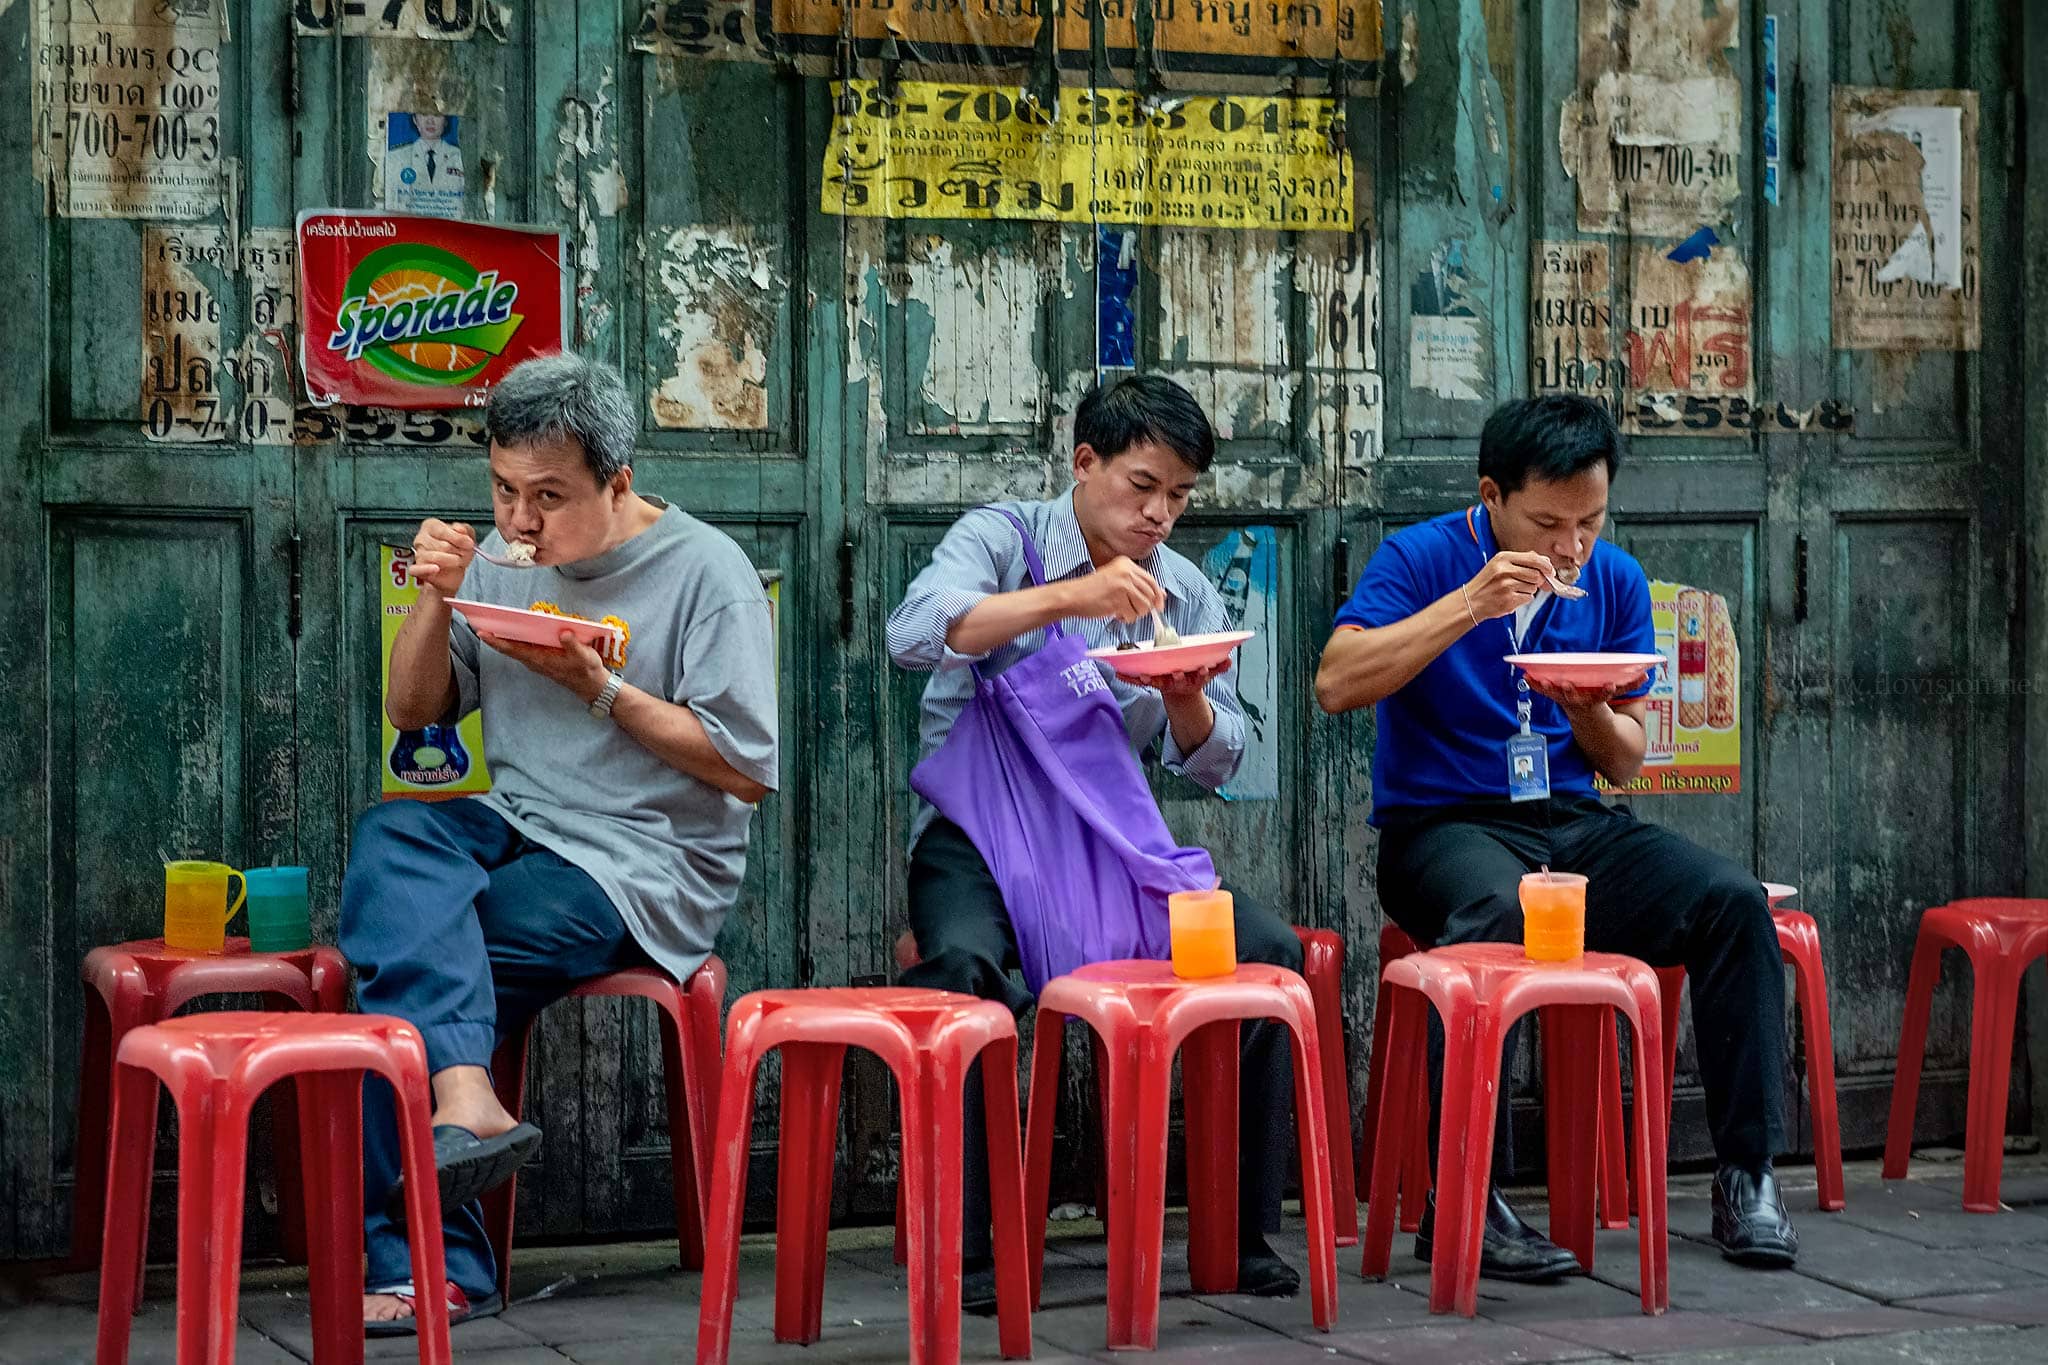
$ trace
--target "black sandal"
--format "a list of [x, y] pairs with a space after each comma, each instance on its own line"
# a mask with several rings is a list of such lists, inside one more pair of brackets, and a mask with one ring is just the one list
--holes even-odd
[[[468, 1204], [512, 1177], [537, 1152], [542, 1132], [530, 1124], [521, 1123], [504, 1133], [485, 1140], [457, 1125], [440, 1125], [433, 1129], [436, 1174], [442, 1208], [445, 1214]], [[393, 1186], [386, 1203], [386, 1214], [401, 1227], [406, 1223], [404, 1181], [402, 1176]]]

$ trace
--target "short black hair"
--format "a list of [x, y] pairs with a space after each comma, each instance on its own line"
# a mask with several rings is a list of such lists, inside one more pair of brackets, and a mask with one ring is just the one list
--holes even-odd
[[1594, 399], [1572, 393], [1509, 400], [1498, 407], [1486, 422], [1480, 439], [1479, 474], [1493, 479], [1504, 495], [1519, 490], [1530, 476], [1548, 482], [1572, 478], [1600, 462], [1605, 464], [1610, 483], [1618, 472], [1622, 455], [1622, 438], [1606, 407]]
[[1209, 470], [1215, 455], [1215, 435], [1210, 422], [1191, 393], [1175, 381], [1156, 375], [1130, 375], [1110, 384], [1091, 387], [1075, 412], [1075, 445], [1087, 444], [1104, 460], [1116, 457], [1143, 440], [1165, 446], [1199, 473]]

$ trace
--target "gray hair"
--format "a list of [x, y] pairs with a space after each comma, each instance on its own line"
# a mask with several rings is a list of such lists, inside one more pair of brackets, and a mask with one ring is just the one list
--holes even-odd
[[513, 368], [490, 393], [485, 416], [491, 442], [512, 447], [569, 437], [580, 443], [588, 466], [600, 486], [607, 485], [622, 470], [631, 467], [638, 414], [618, 371], [605, 364], [564, 352], [529, 359]]

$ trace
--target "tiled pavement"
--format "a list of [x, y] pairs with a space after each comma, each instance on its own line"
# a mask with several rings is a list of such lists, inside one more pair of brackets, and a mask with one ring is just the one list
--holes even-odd
[[[1315, 1332], [1306, 1302], [1190, 1295], [1183, 1248], [1184, 1220], [1170, 1217], [1159, 1361], [1356, 1362], [1444, 1365], [1626, 1359], [1868, 1365], [1914, 1362], [2039, 1362], [2048, 1359], [2048, 1159], [2009, 1159], [2003, 1193], [2013, 1212], [1988, 1217], [1961, 1212], [1959, 1168], [1917, 1163], [1913, 1181], [1884, 1184], [1871, 1163], [1851, 1166], [1848, 1210], [1835, 1216], [1815, 1212], [1809, 1170], [1784, 1171], [1804, 1250], [1796, 1272], [1750, 1272], [1725, 1264], [1705, 1237], [1708, 1207], [1704, 1177], [1672, 1181], [1671, 1313], [1651, 1320], [1638, 1312], [1634, 1233], [1599, 1233], [1594, 1275], [1553, 1286], [1515, 1287], [1483, 1282], [1478, 1320], [1428, 1315], [1426, 1273], [1401, 1235], [1389, 1282], [1361, 1282], [1356, 1248], [1340, 1252], [1339, 1319], [1334, 1333]], [[501, 1318], [461, 1326], [454, 1337], [458, 1359], [496, 1365], [669, 1362], [693, 1356], [698, 1276], [673, 1269], [673, 1242], [521, 1250], [515, 1265], [515, 1302]], [[907, 1359], [905, 1285], [889, 1254], [887, 1228], [835, 1232], [826, 1285], [823, 1341], [804, 1349], [772, 1341], [772, 1238], [750, 1237], [743, 1247], [732, 1361], [889, 1362]], [[1048, 1256], [1043, 1310], [1033, 1318], [1038, 1362], [1103, 1360], [1103, 1260], [1099, 1223], [1056, 1224]], [[80, 1274], [0, 1289], [0, 1365], [90, 1360], [95, 1280]], [[245, 1275], [239, 1360], [257, 1365], [310, 1359], [303, 1272], [252, 1266]], [[131, 1360], [172, 1362], [172, 1274], [153, 1270]], [[967, 1360], [997, 1360], [994, 1323], [970, 1318], [962, 1326]], [[371, 1342], [370, 1359], [410, 1358], [411, 1341]], [[1281, 1249], [1298, 1264], [1305, 1258], [1298, 1217]]]

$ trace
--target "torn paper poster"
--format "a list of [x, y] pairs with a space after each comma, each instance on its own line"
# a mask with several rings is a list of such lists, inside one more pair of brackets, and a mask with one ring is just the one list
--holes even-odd
[[[1099, 20], [1108, 68], [1131, 73], [1143, 52], [1148, 76], [1164, 89], [1273, 91], [1287, 76], [1328, 80], [1340, 66], [1353, 94], [1375, 90], [1384, 49], [1382, 0], [1328, 0], [1316, 4], [1176, 3], [1039, 6], [1023, 3], [844, 4], [841, 0], [646, 0], [630, 42], [635, 50], [661, 57], [788, 63], [807, 76], [844, 76], [848, 61], [914, 60], [927, 78], [1026, 80], [1052, 66], [1077, 78], [1093, 69], [1093, 28]], [[1040, 9], [1056, 9], [1053, 32], [1045, 35]]]
[[386, 118], [386, 146], [382, 175], [384, 205], [392, 211], [452, 218], [464, 216], [465, 178], [460, 116], [439, 113], [390, 111]]
[[1201, 570], [1222, 600], [1226, 630], [1248, 630], [1254, 633], [1239, 649], [1232, 676], [1245, 719], [1245, 745], [1239, 769], [1218, 793], [1227, 800], [1273, 800], [1279, 798], [1281, 701], [1279, 636], [1284, 628], [1279, 593], [1279, 530], [1268, 524], [1230, 527], [1200, 558]]
[[[144, 229], [141, 410], [146, 438], [164, 442], [242, 442], [279, 446], [293, 442], [295, 406], [290, 346], [296, 326], [296, 250], [290, 228], [255, 228], [241, 234], [238, 246], [221, 225], [200, 225]], [[240, 296], [247, 299], [241, 344], [230, 354], [223, 340], [224, 304]]]
[[222, 300], [231, 280], [233, 260], [224, 230], [215, 226], [183, 227], [148, 226], [143, 229], [141, 360], [141, 411], [148, 440], [174, 442], [218, 442], [230, 440], [232, 432], [223, 412], [220, 389]]
[[1446, 399], [1487, 402], [1491, 386], [1487, 377], [1489, 354], [1483, 320], [1473, 304], [1464, 238], [1451, 238], [1434, 252], [1429, 266], [1416, 274], [1410, 290], [1409, 387]]
[[1579, 0], [1580, 32], [1579, 85], [1560, 111], [1559, 146], [1564, 168], [1578, 185], [1581, 232], [1686, 233], [1703, 224], [1724, 223], [1739, 194], [1737, 163], [1741, 148], [1741, 87], [1725, 55], [1737, 40], [1738, 12], [1734, 0]]
[[320, 36], [338, 33], [345, 37], [413, 37], [436, 40], [465, 40], [474, 37], [482, 11], [492, 8], [488, 0], [292, 0], [294, 30], [300, 36]]
[[1594, 398], [1618, 413], [1625, 388], [1626, 369], [1613, 356], [1614, 312], [1611, 297], [1610, 245], [1599, 241], [1538, 241], [1531, 252], [1531, 394], [1576, 394]]
[[[445, 44], [426, 44], [403, 39], [375, 38], [367, 43], [368, 54], [365, 109], [367, 116], [366, 150], [370, 164], [372, 193], [383, 203], [387, 185], [385, 165], [391, 149], [411, 141], [418, 128], [392, 130], [393, 111], [406, 111], [401, 120], [409, 123], [418, 116], [433, 112], [460, 123], [467, 110], [468, 93], [464, 76], [453, 59], [457, 54]], [[463, 132], [473, 133], [475, 128], [465, 125]]]
[[218, 0], [38, 0], [33, 16], [36, 34], [32, 91], [35, 173], [60, 216], [189, 221], [222, 212], [230, 183], [221, 114], [223, 22]]
[[679, 228], [666, 235], [658, 268], [659, 287], [670, 303], [658, 333], [674, 357], [672, 372], [661, 380], [650, 401], [657, 427], [759, 431], [768, 427], [767, 354], [774, 330], [780, 291], [773, 265], [773, 245], [756, 241], [750, 229]]
[[1908, 237], [1875, 277], [1880, 282], [1912, 280], [1952, 289], [1961, 288], [1961, 179], [1963, 156], [1960, 107], [1895, 107], [1878, 113], [1851, 118], [1851, 139], [1874, 140], [1878, 134], [1895, 134], [1911, 144], [1920, 157], [1921, 212], [1912, 221]]
[[248, 287], [249, 306], [242, 345], [224, 361], [239, 390], [239, 425], [242, 438], [257, 445], [283, 445], [292, 443], [296, 402], [292, 358], [297, 326], [297, 260], [293, 229], [264, 227], [247, 230], [242, 239], [242, 266]]
[[1742, 436], [1754, 422], [1754, 369], [1751, 344], [1751, 293], [1747, 269], [1731, 247], [1721, 247], [1708, 259], [1675, 262], [1661, 245], [1638, 245], [1633, 255], [1626, 348], [1629, 395], [1623, 429], [1642, 435]]
[[1763, 75], [1763, 109], [1762, 132], [1764, 165], [1763, 170], [1763, 190], [1766, 203], [1776, 206], [1779, 202], [1780, 137], [1778, 31], [1777, 15], [1764, 16], [1762, 37]]
[[1907, 91], [1839, 86], [1834, 90], [1833, 227], [1833, 344], [1840, 349], [1911, 350], [1976, 350], [1980, 344], [1978, 205], [1978, 96], [1976, 91]]

